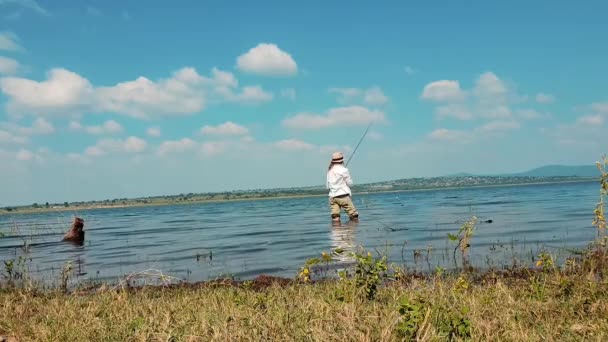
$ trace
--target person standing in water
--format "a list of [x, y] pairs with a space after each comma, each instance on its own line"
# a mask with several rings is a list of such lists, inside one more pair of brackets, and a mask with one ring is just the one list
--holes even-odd
[[353, 182], [348, 169], [344, 165], [344, 160], [342, 152], [336, 152], [332, 154], [332, 159], [328, 168], [326, 187], [329, 191], [329, 201], [332, 221], [339, 222], [340, 218], [341, 210], [344, 209], [351, 220], [358, 220], [359, 217], [358, 212], [351, 199], [352, 195], [350, 187], [353, 183]]

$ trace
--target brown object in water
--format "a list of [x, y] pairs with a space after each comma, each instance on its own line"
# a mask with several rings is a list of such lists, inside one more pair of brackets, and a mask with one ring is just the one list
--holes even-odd
[[75, 217], [69, 231], [64, 235], [63, 240], [64, 241], [69, 241], [80, 242], [84, 241], [85, 233], [83, 229], [84, 225], [84, 220], [78, 217]]

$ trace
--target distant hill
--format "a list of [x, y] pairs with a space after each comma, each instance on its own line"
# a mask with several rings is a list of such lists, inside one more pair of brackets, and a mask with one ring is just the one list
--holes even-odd
[[518, 173], [500, 174], [475, 174], [463, 172], [446, 175], [445, 177], [493, 177], [497, 176], [504, 177], [599, 177], [599, 171], [595, 165], [547, 165], [523, 172]]
[[575, 166], [559, 165], [547, 165], [524, 172], [515, 174], [510, 174], [509, 176], [543, 177], [560, 176], [567, 176], [590, 177], [599, 177], [599, 171], [595, 165], [579, 165]]

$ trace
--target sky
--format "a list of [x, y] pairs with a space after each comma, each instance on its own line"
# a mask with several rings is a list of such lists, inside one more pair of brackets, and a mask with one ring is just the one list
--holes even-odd
[[548, 164], [592, 164], [608, 151], [604, 132], [608, 121], [608, 53], [607, 1], [589, 1], [583, 6], [570, 1], [470, 1], [467, 6], [454, 2], [357, 1], [353, 2], [217, 1], [70, 1], [0, 0], [0, 206], [236, 190], [323, 185], [332, 151], [342, 151], [348, 159], [367, 126], [373, 124], [348, 166], [356, 183], [467, 172], [485, 174], [523, 171]]

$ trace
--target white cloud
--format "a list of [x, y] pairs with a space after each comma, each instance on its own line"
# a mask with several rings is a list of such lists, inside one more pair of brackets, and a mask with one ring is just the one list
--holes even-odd
[[511, 113], [510, 108], [504, 105], [499, 105], [495, 106], [488, 106], [484, 108], [481, 108], [477, 111], [479, 111], [479, 116], [491, 119], [496, 119], [507, 118], [511, 117]]
[[20, 126], [16, 124], [12, 123], [0, 123], [0, 126], [20, 135], [28, 136], [33, 135], [47, 135], [55, 132], [55, 128], [50, 122], [43, 118], [38, 118], [33, 122], [31, 127], [24, 126]]
[[293, 88], [287, 88], [281, 90], [281, 96], [287, 98], [291, 100], [295, 100], [296, 98], [296, 90]]
[[0, 5], [10, 4], [14, 4], [21, 7], [26, 8], [38, 13], [47, 16], [51, 14], [45, 9], [39, 5], [37, 1], [33, 0], [0, 0]]
[[540, 93], [536, 95], [536, 102], [543, 104], [546, 104], [553, 103], [555, 100], [554, 96], [550, 94], [549, 94]]
[[11, 75], [17, 73], [20, 68], [20, 66], [19, 62], [13, 59], [1, 56], [0, 57], [0, 75]]
[[124, 129], [119, 123], [114, 120], [107, 120], [101, 125], [97, 125], [83, 126], [80, 122], [76, 121], [71, 121], [69, 124], [69, 128], [76, 131], [83, 130], [88, 133], [94, 135], [103, 135], [116, 134], [122, 132]]
[[383, 139], [384, 137], [382, 134], [376, 131], [370, 131], [367, 136], [370, 137], [368, 138], [375, 141], [379, 141]]
[[161, 129], [158, 127], [149, 127], [147, 130], [147, 135], [151, 137], [160, 137], [161, 135]]
[[227, 143], [219, 141], [221, 142], [206, 142], [202, 143], [201, 148], [201, 153], [205, 156], [213, 156], [221, 154], [226, 150], [226, 144]]
[[0, 79], [0, 88], [9, 98], [9, 106], [15, 108], [36, 111], [46, 111], [51, 112], [56, 111], [76, 109], [83, 106], [91, 104], [91, 97], [93, 93], [93, 88], [89, 81], [83, 78], [77, 74], [64, 69], [52, 69], [47, 75], [47, 80], [40, 82], [14, 77], [6, 77]]
[[440, 80], [427, 84], [424, 88], [421, 97], [422, 99], [440, 102], [463, 101], [466, 97], [466, 93], [460, 88], [460, 84], [458, 81], [450, 80]]
[[249, 104], [266, 102], [272, 100], [273, 94], [265, 91], [259, 86], [245, 86], [238, 92], [238, 83], [233, 74], [213, 68], [211, 78], [202, 76], [193, 68], [186, 67], [174, 72], [169, 78], [153, 81], [143, 76], [131, 81], [121, 82], [113, 86], [94, 87], [88, 80], [73, 72], [63, 69], [52, 69], [47, 75], [47, 80], [40, 82], [22, 78], [12, 77], [0, 78], [0, 88], [9, 98], [8, 108], [13, 112], [19, 113], [52, 114], [63, 114], [89, 112], [108, 112], [121, 114], [143, 119], [159, 115], [189, 115], [203, 111], [208, 103], [232, 102]]
[[351, 106], [349, 107], [342, 107], [330, 109], [325, 115], [310, 113], [299, 113], [294, 116], [286, 118], [282, 121], [283, 126], [290, 128], [301, 129], [319, 129], [342, 125], [347, 126], [368, 124], [372, 121], [379, 122], [385, 122], [385, 116], [383, 112], [378, 110], [370, 110], [367, 108], [359, 106]]
[[435, 110], [435, 112], [439, 118], [452, 117], [461, 120], [470, 120], [474, 117], [466, 106], [461, 104], [448, 104], [446, 105], [438, 106]]
[[261, 103], [271, 101], [273, 98], [273, 94], [262, 89], [261, 86], [248, 86], [243, 88], [242, 93], [227, 98], [235, 102], [248, 103]]
[[84, 153], [88, 156], [100, 156], [105, 155], [112, 152], [117, 153], [139, 153], [144, 152], [147, 146], [147, 142], [140, 138], [133, 136], [129, 136], [126, 140], [114, 139], [103, 139], [98, 141], [96, 145], [86, 148]]
[[404, 69], [405, 73], [409, 75], [412, 75], [416, 73], [417, 71], [417, 70], [410, 66], [406, 66]]
[[519, 117], [528, 120], [540, 119], [541, 118], [550, 116], [547, 114], [542, 114], [537, 111], [533, 109], [521, 109], [523, 110], [518, 110], [514, 113]]
[[70, 129], [73, 130], [80, 130], [84, 127], [77, 121], [70, 121], [69, 126]]
[[19, 40], [17, 36], [13, 33], [4, 31], [5, 32], [0, 32], [0, 50], [13, 51], [22, 51], [23, 49], [19, 43]]
[[213, 126], [207, 125], [201, 128], [200, 132], [205, 135], [224, 136], [236, 136], [245, 135], [249, 133], [247, 128], [229, 121], [224, 123], [217, 126]]
[[158, 149], [158, 155], [163, 156], [169, 154], [177, 153], [181, 153], [195, 148], [197, 144], [195, 141], [189, 138], [182, 138], [184, 139], [173, 141], [166, 141], [161, 144]]
[[123, 131], [123, 127], [117, 122], [113, 120], [107, 120], [109, 121], [105, 121], [103, 125], [89, 126], [85, 127], [86, 132], [96, 135], [114, 134], [119, 133]]
[[478, 130], [482, 132], [493, 132], [509, 130], [516, 129], [520, 127], [519, 123], [515, 121], [492, 121], [480, 127]]
[[32, 152], [26, 149], [23, 149], [19, 150], [16, 156], [17, 160], [23, 161], [27, 161], [31, 160], [36, 156]]
[[204, 93], [198, 90], [198, 86], [206, 80], [191, 68], [184, 68], [172, 74], [171, 78], [161, 80], [154, 82], [145, 77], [140, 77], [133, 81], [123, 82], [111, 87], [100, 87], [96, 93], [96, 101], [100, 110], [121, 113], [137, 118], [145, 118], [151, 113], [174, 115], [190, 114], [202, 111], [205, 107], [205, 100]]
[[271, 76], [283, 76], [296, 75], [298, 68], [296, 63], [289, 53], [281, 50], [276, 44], [260, 43], [256, 47], [252, 48], [246, 53], [237, 58], [237, 66], [241, 71]]
[[27, 137], [21, 136], [16, 136], [12, 133], [8, 131], [2, 130], [0, 128], [0, 144], [13, 144], [22, 145], [27, 143], [28, 141]]
[[473, 90], [474, 95], [476, 96], [481, 103], [502, 104], [506, 102], [507, 88], [504, 82], [500, 79], [492, 72], [486, 72], [480, 75]]
[[368, 105], [375, 106], [383, 105], [387, 103], [389, 99], [382, 91], [379, 86], [373, 86], [367, 89], [351, 88], [337, 88], [335, 87], [327, 89], [329, 93], [334, 93], [338, 94], [337, 102], [343, 105], [356, 104], [364, 104]]
[[608, 102], [604, 102], [602, 103], [593, 103], [591, 106], [592, 110], [598, 113], [608, 114]]
[[374, 106], [387, 104], [386, 103], [388, 102], [388, 97], [384, 95], [384, 94], [380, 88], [376, 86], [374, 86], [366, 90], [364, 98], [364, 103]]
[[147, 145], [146, 141], [140, 138], [131, 136], [125, 140], [124, 147], [124, 148], [126, 152], [135, 153], [139, 153], [144, 151]]
[[577, 123], [585, 125], [594, 126], [598, 126], [603, 124], [604, 120], [603, 116], [599, 114], [595, 114], [597, 115], [589, 115], [583, 116], [577, 119]]
[[467, 133], [463, 131], [457, 130], [450, 130], [445, 128], [441, 128], [435, 130], [427, 136], [433, 140], [444, 141], [449, 141], [454, 142], [463, 140], [467, 137]]
[[275, 142], [274, 144], [278, 149], [288, 151], [300, 151], [313, 150], [316, 146], [300, 140], [290, 139], [286, 139], [288, 140], [283, 140]]

